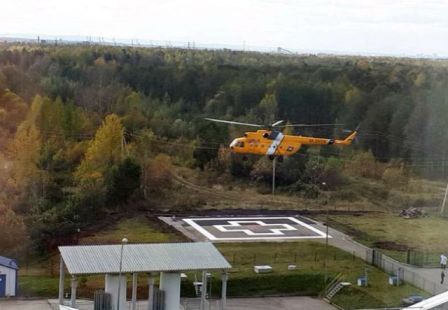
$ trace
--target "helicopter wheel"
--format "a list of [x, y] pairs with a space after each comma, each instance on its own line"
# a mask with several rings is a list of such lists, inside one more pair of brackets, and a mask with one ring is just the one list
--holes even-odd
[[277, 159], [279, 163], [282, 163], [284, 158], [283, 156], [278, 156]]
[[243, 156], [242, 159], [243, 161], [247, 161], [248, 159], [248, 157], [247, 156]]
[[268, 157], [272, 162], [275, 158], [275, 155], [269, 155]]

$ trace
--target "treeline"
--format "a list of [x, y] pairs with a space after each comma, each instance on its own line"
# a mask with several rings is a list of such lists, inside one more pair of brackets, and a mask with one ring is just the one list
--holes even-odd
[[[1, 178], [0, 212], [8, 215], [11, 230], [24, 231], [27, 224], [31, 238], [41, 248], [52, 248], [65, 236], [70, 236], [79, 227], [95, 220], [107, 211], [118, 210], [130, 201], [145, 202], [162, 188], [169, 189], [173, 165], [186, 166], [266, 183], [270, 183], [270, 163], [264, 158], [251, 158], [247, 161], [229, 155], [225, 147], [232, 138], [242, 133], [244, 129], [203, 122], [203, 116], [267, 124], [280, 119], [296, 123], [344, 123], [349, 130], [361, 125], [359, 144], [353, 147], [368, 153], [355, 155], [333, 148], [322, 148], [317, 156], [305, 149], [298, 156], [286, 160], [279, 168], [279, 185], [289, 192], [315, 197], [320, 183], [324, 181], [335, 187], [343, 182], [339, 173], [347, 156], [359, 164], [366, 160], [397, 163], [401, 170], [413, 166], [413, 172], [433, 177], [446, 177], [445, 163], [448, 146], [448, 132], [445, 128], [448, 112], [447, 61], [406, 60], [345, 57], [285, 56], [243, 52], [126, 48], [91, 46], [50, 47], [3, 45], [0, 49], [0, 150]], [[348, 134], [336, 127], [298, 133], [328, 136]], [[381, 179], [383, 173], [368, 173]], [[25, 222], [17, 214], [26, 215]], [[362, 163], [359, 170], [368, 169]]]
[[[128, 118], [124, 124], [127, 131], [134, 132], [142, 128], [151, 128], [157, 136], [173, 139], [184, 138], [191, 140], [200, 135], [203, 129], [197, 120], [203, 116], [208, 116], [268, 123], [275, 119], [284, 119], [299, 123], [344, 123], [347, 128], [353, 128], [360, 124], [366, 135], [362, 140], [363, 149], [371, 149], [377, 158], [386, 161], [396, 157], [409, 161], [444, 160], [448, 136], [443, 129], [447, 106], [447, 61], [403, 60], [378, 58], [286, 56], [244, 52], [122, 48], [104, 47], [31, 47], [3, 46], [0, 52], [0, 88], [8, 89], [29, 104], [36, 94], [88, 111], [96, 127], [105, 115], [112, 113]], [[214, 138], [220, 142], [228, 141], [227, 129], [223, 129], [220, 136]]]

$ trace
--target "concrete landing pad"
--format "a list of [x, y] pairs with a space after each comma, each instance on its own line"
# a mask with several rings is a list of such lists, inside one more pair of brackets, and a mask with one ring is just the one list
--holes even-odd
[[325, 238], [326, 234], [313, 226], [311, 221], [305, 219], [294, 217], [274, 217], [255, 216], [251, 217], [235, 217], [193, 218], [184, 218], [183, 221], [202, 235], [211, 241], [259, 241], [280, 240], [303, 239], [316, 239]]

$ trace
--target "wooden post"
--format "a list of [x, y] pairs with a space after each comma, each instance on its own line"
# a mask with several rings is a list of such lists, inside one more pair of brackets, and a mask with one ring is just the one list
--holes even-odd
[[445, 211], [445, 206], [448, 194], [448, 183], [445, 191], [445, 192], [443, 201], [441, 207], [440, 212], [442, 216], [444, 215]]

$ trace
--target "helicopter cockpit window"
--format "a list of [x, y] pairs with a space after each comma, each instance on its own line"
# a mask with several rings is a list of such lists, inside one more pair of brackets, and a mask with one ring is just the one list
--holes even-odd
[[244, 142], [241, 141], [236, 144], [237, 147], [242, 147], [240, 148], [244, 147]]

